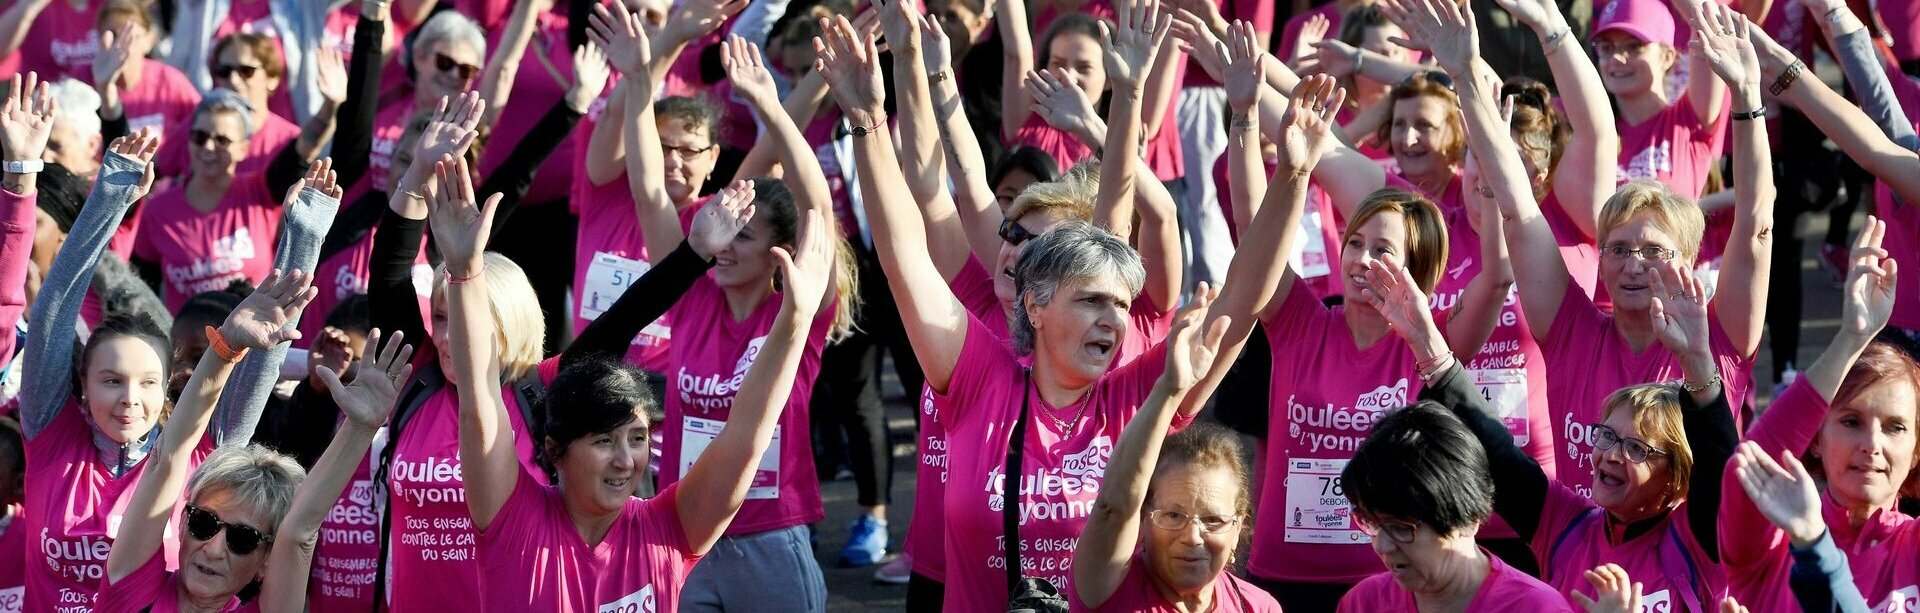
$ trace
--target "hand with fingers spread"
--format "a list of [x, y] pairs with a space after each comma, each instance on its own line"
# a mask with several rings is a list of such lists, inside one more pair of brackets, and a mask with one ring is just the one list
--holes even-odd
[[748, 4], [748, 0], [689, 0], [675, 3], [671, 15], [661, 32], [670, 44], [683, 45], [719, 30], [726, 21], [739, 14]]
[[921, 18], [920, 23], [922, 41], [921, 51], [926, 73], [930, 76], [951, 68], [952, 58], [952, 46], [944, 28], [938, 20]]
[[1221, 41], [1214, 31], [1196, 14], [1183, 8], [1175, 12], [1170, 32], [1177, 42], [1177, 47], [1198, 62], [1207, 74], [1219, 81], [1225, 82], [1225, 68], [1227, 59], [1223, 51], [1217, 46]]
[[1370, 262], [1366, 272], [1367, 286], [1364, 294], [1367, 305], [1379, 312], [1393, 330], [1424, 360], [1440, 355], [1446, 351], [1443, 336], [1433, 321], [1431, 309], [1428, 299], [1408, 270], [1395, 261], [1381, 259]]
[[486, 104], [476, 92], [466, 92], [450, 100], [443, 97], [440, 106], [418, 138], [414, 158], [418, 164], [425, 164], [424, 168], [430, 169], [433, 162], [444, 157], [463, 157], [478, 135], [477, 127], [485, 112]]
[[687, 238], [690, 247], [703, 258], [710, 261], [714, 255], [732, 242], [740, 230], [748, 224], [755, 213], [754, 203], [756, 194], [753, 182], [746, 180], [737, 180], [708, 200], [692, 221]]
[[921, 29], [920, 24], [923, 20], [912, 0], [873, 0], [873, 11], [876, 15], [884, 38], [883, 42], [894, 52], [919, 54], [921, 49]]
[[1265, 83], [1265, 66], [1263, 61], [1266, 54], [1261, 47], [1251, 24], [1245, 21], [1236, 21], [1229, 29], [1229, 42], [1217, 43], [1216, 52], [1226, 57], [1224, 86], [1230, 108], [1235, 114], [1249, 115], [1258, 109], [1259, 99]]
[[1223, 315], [1208, 322], [1206, 318], [1209, 308], [1219, 295], [1219, 288], [1202, 282], [1190, 303], [1177, 314], [1166, 343], [1167, 361], [1160, 381], [1170, 389], [1183, 392], [1193, 388], [1209, 375], [1213, 367], [1225, 334], [1230, 324], [1230, 318]]
[[611, 77], [611, 72], [605, 52], [601, 46], [590, 41], [573, 51], [574, 79], [566, 94], [566, 102], [571, 109], [583, 115], [589, 111], [592, 105], [603, 93]]
[[1029, 71], [1024, 84], [1033, 101], [1035, 111], [1050, 126], [1098, 143], [1101, 137], [1095, 134], [1094, 126], [1098, 126], [1100, 134], [1104, 134], [1105, 126], [1088, 95], [1056, 68], [1042, 71]]
[[1466, 75], [1479, 50], [1477, 29], [1471, 9], [1451, 0], [1386, 0], [1379, 5], [1383, 14], [1407, 33], [1407, 38], [1395, 38], [1394, 42], [1411, 49], [1430, 52], [1444, 69], [1455, 75]]
[[109, 151], [129, 158], [139, 162], [145, 166], [144, 174], [141, 181], [132, 194], [132, 200], [137, 201], [142, 198], [150, 191], [155, 177], [153, 159], [160, 145], [160, 134], [151, 127], [146, 127], [134, 133], [114, 140], [109, 147]]
[[1297, 34], [1294, 46], [1289, 52], [1289, 60], [1296, 65], [1312, 55], [1317, 43], [1325, 40], [1330, 27], [1330, 21], [1324, 14], [1316, 14], [1309, 18]]
[[858, 31], [843, 16], [822, 20], [822, 36], [815, 38], [813, 43], [817, 56], [814, 67], [829, 83], [833, 97], [843, 111], [862, 114], [877, 118], [882, 111], [884, 98], [881, 81], [878, 52], [871, 37]]
[[1662, 346], [1684, 360], [1689, 357], [1711, 359], [1710, 325], [1708, 318], [1707, 292], [1704, 282], [1694, 277], [1691, 269], [1685, 267], [1675, 259], [1656, 264], [1650, 288], [1654, 295], [1651, 307], [1651, 316], [1656, 334]]
[[1315, 42], [1313, 46], [1314, 53], [1312, 57], [1317, 65], [1319, 72], [1339, 78], [1354, 76], [1358, 70], [1362, 50], [1337, 39], [1329, 39]]
[[1759, 512], [1789, 536], [1794, 546], [1807, 548], [1825, 534], [1827, 528], [1822, 515], [1819, 487], [1803, 465], [1791, 452], [1783, 452], [1778, 463], [1755, 441], [1747, 441], [1740, 444], [1733, 458], [1734, 472], [1743, 489]]
[[1171, 26], [1172, 16], [1162, 11], [1157, 0], [1138, 0], [1137, 4], [1127, 9], [1117, 10], [1113, 26], [1100, 22], [1107, 78], [1116, 94], [1131, 94], [1137, 96], [1146, 85], [1147, 78], [1162, 43], [1165, 39]]
[[133, 28], [140, 27], [136, 21], [130, 20], [117, 29], [100, 33], [99, 48], [92, 62], [91, 71], [93, 82], [97, 88], [117, 87], [133, 57], [132, 47], [134, 36]]
[[12, 84], [12, 90], [0, 112], [0, 154], [7, 161], [42, 161], [50, 135], [57, 106], [49, 91], [48, 84], [38, 80], [37, 73], [29, 72], [23, 77], [16, 77]]
[[[596, 3], [589, 17], [589, 27], [587, 31], [590, 40], [603, 49], [611, 65], [628, 79], [641, 79], [645, 82], [651, 81], [650, 66], [653, 56], [651, 42], [639, 16], [627, 10], [623, 2]], [[705, 0], [695, 0], [685, 4], [690, 5], [704, 4]], [[668, 21], [674, 24], [678, 19]]]
[[376, 430], [385, 424], [394, 407], [400, 384], [408, 379], [412, 371], [410, 360], [414, 347], [404, 344], [404, 334], [396, 333], [382, 344], [382, 332], [374, 328], [367, 339], [367, 350], [358, 362], [357, 373], [350, 384], [343, 384], [339, 373], [326, 366], [319, 367], [318, 376], [349, 423], [366, 431]]
[[318, 293], [311, 286], [311, 277], [300, 271], [285, 273], [274, 271], [246, 298], [230, 313], [219, 329], [220, 337], [234, 349], [266, 349], [279, 344], [301, 338], [301, 334], [292, 324], [298, 321], [301, 311]]
[[1346, 93], [1331, 76], [1317, 75], [1303, 79], [1297, 87], [1281, 120], [1281, 142], [1279, 148], [1279, 169], [1299, 175], [1310, 173], [1324, 154], [1331, 150], [1336, 142], [1331, 134], [1339, 108], [1344, 104]]
[[336, 200], [340, 199], [342, 195], [342, 190], [337, 182], [337, 175], [332, 169], [332, 157], [325, 157], [310, 165], [306, 174], [303, 178], [295, 182], [288, 190], [284, 202], [293, 202], [303, 188], [309, 188]]
[[1596, 588], [1597, 598], [1590, 598], [1577, 590], [1573, 592], [1573, 599], [1588, 613], [1640, 613], [1643, 597], [1644, 585], [1633, 581], [1622, 567], [1609, 563], [1585, 572], [1585, 579]]
[[311, 340], [308, 351], [308, 372], [307, 383], [314, 392], [321, 394], [329, 394], [329, 389], [319, 373], [323, 368], [332, 372], [338, 379], [351, 382], [356, 373], [350, 367], [355, 358], [351, 345], [351, 339], [346, 332], [332, 326], [326, 326]]
[[314, 56], [315, 82], [323, 102], [332, 107], [337, 107], [345, 102], [348, 94], [348, 76], [345, 63], [338, 50], [331, 47], [321, 47]]
[[1860, 339], [1869, 339], [1878, 335], [1888, 323], [1894, 306], [1897, 287], [1897, 263], [1883, 246], [1887, 231], [1887, 222], [1870, 215], [1860, 231], [1849, 254], [1850, 267], [1845, 285], [1840, 333]]
[[721, 43], [721, 59], [735, 92], [748, 102], [751, 108], [770, 110], [779, 108], [781, 103], [772, 75], [765, 66], [758, 46], [736, 35], [729, 37]]
[[1513, 16], [1516, 20], [1537, 32], [1548, 31], [1556, 31], [1561, 27], [1565, 27], [1565, 19], [1557, 4], [1549, 0], [1494, 0], [1496, 4]]
[[[1690, 51], [1705, 58], [1714, 72], [1735, 94], [1735, 110], [1748, 110], [1759, 104], [1760, 88], [1759, 81], [1760, 75], [1758, 53], [1749, 37], [1752, 26], [1745, 16], [1732, 9], [1708, 1], [1700, 10], [1700, 23], [1690, 44]], [[1688, 4], [1684, 0], [1674, 4]], [[1742, 106], [1749, 103], [1754, 106]]]
[[772, 247], [772, 254], [782, 273], [784, 306], [794, 309], [797, 321], [806, 321], [818, 310], [831, 283], [837, 258], [836, 253], [837, 231], [830, 215], [825, 209], [801, 212], [796, 243], [792, 248], [781, 246]]
[[476, 200], [468, 166], [464, 159], [444, 158], [435, 165], [438, 187], [429, 194], [430, 224], [435, 244], [444, 256], [447, 274], [455, 280], [469, 280], [482, 273], [486, 245], [490, 236], [493, 217], [501, 198], [500, 194], [491, 194], [483, 205]]

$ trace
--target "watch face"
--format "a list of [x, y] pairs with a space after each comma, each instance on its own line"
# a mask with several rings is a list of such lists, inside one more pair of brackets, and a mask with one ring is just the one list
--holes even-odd
[[866, 127], [858, 126], [852, 127], [852, 134], [856, 137], [864, 137], [870, 132]]

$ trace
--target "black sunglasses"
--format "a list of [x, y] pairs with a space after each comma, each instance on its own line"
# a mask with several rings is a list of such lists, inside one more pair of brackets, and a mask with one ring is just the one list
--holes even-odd
[[192, 145], [196, 147], [203, 147], [210, 141], [214, 142], [217, 147], [224, 148], [231, 146], [235, 141], [224, 136], [215, 135], [207, 131], [195, 129], [190, 131], [189, 138]]
[[1451, 76], [1446, 72], [1439, 70], [1433, 70], [1429, 69], [1410, 73], [1401, 81], [1400, 86], [1410, 86], [1417, 78], [1423, 78], [1450, 90], [1454, 89], [1454, 82]]
[[227, 79], [231, 74], [238, 73], [243, 80], [252, 79], [261, 68], [257, 66], [234, 64], [230, 65], [224, 64], [215, 67], [212, 71], [213, 76], [220, 79]]
[[190, 504], [185, 507], [186, 526], [188, 533], [197, 540], [204, 541], [210, 540], [224, 530], [226, 534], [227, 549], [235, 555], [245, 556], [252, 553], [263, 544], [272, 544], [273, 537], [253, 527], [242, 524], [224, 522], [216, 514], [196, 506]]
[[462, 63], [444, 54], [435, 54], [435, 66], [442, 72], [458, 71], [457, 76], [463, 80], [470, 79], [481, 70], [478, 66]]
[[1004, 219], [998, 230], [999, 236], [1009, 244], [1013, 246], [1019, 246], [1028, 240], [1036, 237], [1037, 235], [1029, 231], [1012, 219]]

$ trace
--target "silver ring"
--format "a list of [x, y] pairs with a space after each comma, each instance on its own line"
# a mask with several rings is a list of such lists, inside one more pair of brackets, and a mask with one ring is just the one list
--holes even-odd
[[1324, 112], [1325, 108], [1323, 105], [1316, 104], [1312, 108], [1313, 111], [1317, 113], [1320, 112]]

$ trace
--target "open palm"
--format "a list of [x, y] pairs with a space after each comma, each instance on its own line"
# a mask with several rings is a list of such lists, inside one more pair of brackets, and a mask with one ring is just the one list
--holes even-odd
[[1100, 23], [1107, 75], [1115, 90], [1123, 88], [1139, 91], [1145, 84], [1146, 77], [1171, 26], [1171, 15], [1161, 11], [1157, 0], [1140, 0], [1135, 6], [1116, 11], [1115, 24], [1110, 27], [1104, 22]]
[[1889, 257], [1889, 252], [1882, 247], [1887, 229], [1886, 222], [1870, 215], [1857, 237], [1849, 257], [1852, 263], [1846, 280], [1841, 332], [1864, 338], [1876, 335], [1886, 326], [1894, 306], [1897, 284], [1897, 262]]
[[1178, 389], [1191, 389], [1210, 373], [1230, 322], [1229, 317], [1221, 316], [1208, 323], [1205, 317], [1211, 305], [1218, 297], [1220, 289], [1202, 282], [1189, 305], [1180, 310], [1168, 335], [1166, 368], [1162, 375], [1163, 379]]
[[1744, 15], [1714, 3], [1708, 3], [1700, 9], [1700, 24], [1696, 31], [1698, 35], [1691, 43], [1692, 51], [1703, 55], [1715, 73], [1730, 87], [1757, 86], [1759, 75], [1759, 63], [1757, 53], [1750, 39], [1751, 24]]
[[302, 335], [291, 325], [297, 322], [302, 310], [318, 293], [311, 288], [311, 278], [301, 270], [283, 274], [276, 270], [230, 313], [220, 329], [221, 335], [234, 349], [265, 349], [280, 343], [298, 339]]
[[39, 81], [36, 73], [29, 72], [25, 77], [13, 79], [12, 90], [0, 112], [0, 145], [7, 161], [23, 161], [40, 160], [46, 148], [57, 108], [46, 83]]
[[1225, 88], [1230, 108], [1240, 112], [1249, 112], [1257, 107], [1265, 81], [1264, 51], [1255, 35], [1251, 23], [1237, 20], [1230, 28], [1228, 41], [1216, 47], [1216, 51], [1221, 53], [1227, 58]]
[[801, 213], [798, 241], [792, 249], [778, 246], [771, 248], [783, 274], [785, 298], [796, 308], [809, 313], [820, 304], [831, 281], [836, 260], [835, 252], [836, 232], [834, 223], [825, 210], [817, 209]]
[[756, 107], [770, 108], [779, 106], [779, 96], [772, 75], [765, 66], [758, 46], [734, 34], [722, 43], [721, 58], [729, 79], [737, 93]]
[[1331, 133], [1338, 110], [1345, 100], [1346, 93], [1331, 76], [1315, 75], [1304, 79], [1296, 86], [1294, 94], [1281, 120], [1282, 137], [1279, 149], [1279, 168], [1296, 173], [1311, 172], [1324, 154], [1333, 148], [1335, 141]]
[[814, 46], [817, 56], [815, 67], [828, 82], [834, 99], [842, 109], [876, 111], [881, 107], [883, 100], [877, 49], [870, 35], [856, 30], [842, 15], [823, 21], [822, 36], [814, 38]]
[[462, 157], [478, 136], [477, 127], [485, 112], [486, 104], [476, 92], [467, 92], [450, 99], [443, 97], [440, 106], [418, 138], [414, 160], [430, 161], [447, 157]]
[[1787, 532], [1797, 543], [1806, 544], [1819, 537], [1826, 529], [1821, 513], [1820, 495], [1816, 484], [1801, 462], [1790, 453], [1783, 453], [1781, 461], [1777, 462], [1756, 443], [1749, 441], [1741, 444], [1734, 458], [1736, 476], [1756, 508], [1776, 526]]
[[477, 275], [483, 266], [484, 250], [490, 236], [492, 220], [501, 196], [497, 193], [488, 198], [483, 206], [478, 204], [470, 178], [470, 171], [464, 159], [443, 159], [435, 165], [438, 187], [429, 193], [430, 224], [434, 240], [445, 259], [449, 275], [464, 276]]
[[[652, 57], [652, 50], [650, 40], [639, 16], [627, 10], [623, 2], [596, 3], [590, 15], [588, 33], [590, 40], [602, 48], [612, 66], [629, 78], [646, 77]], [[694, 5], [703, 3], [697, 0], [685, 4]]]
[[413, 347], [404, 343], [404, 333], [396, 333], [382, 345], [381, 330], [375, 329], [369, 335], [367, 342], [369, 350], [360, 358], [357, 373], [350, 385], [341, 383], [340, 374], [324, 366], [317, 370], [317, 374], [342, 412], [350, 422], [363, 428], [374, 429], [384, 424], [394, 407], [400, 382], [407, 380], [412, 370], [410, 363]]
[[687, 238], [689, 245], [702, 257], [708, 259], [732, 242], [740, 230], [748, 224], [755, 213], [754, 201], [756, 194], [752, 181], [737, 180], [722, 190], [716, 197], [710, 198], [693, 219]]

